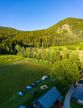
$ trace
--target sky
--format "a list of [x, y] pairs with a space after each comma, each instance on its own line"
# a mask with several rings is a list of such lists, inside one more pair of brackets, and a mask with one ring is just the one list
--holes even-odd
[[83, 0], [0, 0], [0, 26], [3, 26], [15, 28], [19, 30], [25, 30], [23, 31], [30, 30], [30, 31], [33, 30], [44, 29], [49, 27], [55, 24], [61, 20], [65, 18], [70, 17], [83, 18]]

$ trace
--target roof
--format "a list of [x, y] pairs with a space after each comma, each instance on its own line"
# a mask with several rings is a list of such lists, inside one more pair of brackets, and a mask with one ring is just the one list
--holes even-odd
[[75, 89], [74, 93], [73, 93], [72, 97], [77, 99], [78, 100], [82, 100], [83, 102], [83, 84], [80, 85], [80, 83]]
[[79, 80], [78, 83], [83, 84], [83, 80]]
[[[35, 101], [35, 105], [37, 102], [38, 106], [40, 102], [40, 107], [37, 108], [51, 108], [50, 107], [57, 101], [55, 100], [61, 101], [62, 97], [58, 90], [54, 87], [50, 89], [47, 93], [42, 96], [37, 100]], [[38, 107], [36, 105], [36, 108]], [[41, 106], [42, 106], [43, 107], [41, 107]]]

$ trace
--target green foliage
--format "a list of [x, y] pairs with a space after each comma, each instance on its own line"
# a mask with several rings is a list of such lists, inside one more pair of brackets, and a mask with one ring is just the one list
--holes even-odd
[[80, 71], [80, 69], [81, 69], [79, 57], [78, 52], [72, 52], [69, 57], [69, 58], [72, 62], [73, 63], [74, 61], [77, 65]]
[[69, 58], [71, 51], [66, 48], [63, 48], [65, 49], [61, 52], [62, 56], [62, 59], [69, 59]]
[[62, 91], [62, 87], [64, 90], [64, 92], [61, 93], [67, 92], [66, 91], [68, 89], [69, 85], [73, 84], [75, 80], [76, 82], [79, 78], [79, 68], [76, 62], [77, 61], [72, 60], [72, 61], [69, 59], [65, 59], [63, 60], [58, 61], [53, 65], [52, 70], [50, 74], [51, 78], [54, 80], [55, 84], [60, 91]]
[[50, 62], [54, 63], [55, 62], [61, 59], [60, 57], [61, 57], [60, 51], [59, 50], [51, 49], [50, 52]]
[[[25, 50], [27, 47], [37, 47], [35, 48], [41, 47], [46, 48], [52, 46], [54, 46], [59, 45], [57, 46], [66, 45], [70, 45], [74, 44], [72, 45], [78, 44], [78, 43], [83, 41], [83, 19], [67, 18], [69, 19], [66, 19], [49, 28], [49, 29], [33, 31], [19, 31], [15, 29], [11, 28], [4, 27], [0, 27], [0, 54], [16, 54], [18, 49], [16, 50], [17, 45], [19, 45], [22, 49], [24, 46]], [[63, 29], [62, 29], [64, 25], [68, 25], [69, 28], [67, 30], [67, 27]], [[59, 29], [59, 33], [58, 31]]]
[[[59, 50], [46, 48], [47, 49], [43, 48], [26, 48], [26, 49], [23, 54], [22, 50], [20, 53], [21, 54], [24, 56], [25, 53], [26, 57], [31, 58], [33, 58], [37, 60], [45, 60], [49, 62], [53, 63], [61, 59], [61, 55]], [[18, 52], [18, 54], [19, 54], [19, 53]]]
[[55, 79], [59, 80], [59, 77], [62, 81], [65, 80], [69, 83], [71, 84], [72, 82], [76, 81], [79, 77], [79, 69], [76, 63], [73, 62], [72, 64], [71, 60], [62, 60], [57, 62], [53, 65], [53, 66], [51, 74], [52, 74], [53, 79], [57, 80]]
[[16, 53], [21, 52], [21, 49], [20, 45], [17, 44], [15, 47], [17, 51], [18, 52]]

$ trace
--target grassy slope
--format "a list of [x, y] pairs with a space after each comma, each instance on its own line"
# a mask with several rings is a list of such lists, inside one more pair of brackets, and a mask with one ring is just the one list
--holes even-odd
[[72, 29], [77, 30], [83, 30], [83, 17], [82, 19], [78, 18], [74, 18], [71, 17], [67, 18], [61, 21], [47, 29], [50, 30], [55, 30], [59, 27], [60, 27], [65, 24], [68, 24], [72, 26]]
[[[43, 74], [47, 74], [49, 73], [51, 69], [51, 65], [50, 65], [43, 61], [44, 62], [40, 61], [42, 62], [35, 61], [27, 58], [25, 58], [18, 56], [13, 56], [9, 55], [11, 56], [0, 56], [0, 108], [1, 108], [1, 105], [6, 103], [10, 102], [10, 101], [17, 92], [19, 90], [23, 90], [24, 86], [28, 84], [32, 84], [35, 81], [39, 79], [40, 79]], [[80, 105], [73, 103], [71, 103], [71, 108], [83, 108]], [[26, 95], [25, 97], [22, 99], [26, 99]], [[19, 98], [18, 96], [17, 100]], [[9, 107], [11, 108], [11, 106]], [[4, 106], [3, 108], [5, 108]], [[7, 108], [9, 108], [8, 106]]]
[[66, 45], [62, 46], [52, 46], [49, 48], [59, 49], [63, 50], [66, 49], [73, 50], [80, 49], [78, 50], [83, 50], [83, 42], [81, 42], [77, 45], [68, 45], [64, 46]]
[[17, 91], [21, 89], [23, 89], [26, 84], [30, 84], [39, 79], [40, 79], [43, 74], [47, 74], [49, 73], [51, 68], [50, 67], [47, 63], [46, 65], [40, 63], [39, 65], [36, 61], [36, 64], [34, 61], [30, 61], [27, 59], [22, 58], [24, 57], [12, 56], [0, 56], [0, 105], [4, 104], [5, 103], [9, 100], [10, 100], [13, 95], [16, 94]]

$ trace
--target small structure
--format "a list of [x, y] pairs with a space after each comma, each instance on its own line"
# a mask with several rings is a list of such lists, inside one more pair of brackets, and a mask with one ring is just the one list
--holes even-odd
[[31, 90], [32, 88], [32, 86], [26, 86], [27, 91], [28, 90]]
[[54, 87], [50, 89], [47, 93], [42, 96], [37, 100], [33, 103], [33, 107], [36, 108], [48, 108], [52, 107], [55, 102], [57, 101], [61, 101], [62, 99], [62, 97], [59, 91]]
[[34, 83], [30, 85], [32, 86], [30, 87], [34, 87], [38, 84]]
[[18, 95], [23, 96], [24, 94], [21, 90], [20, 92], [19, 90]]

